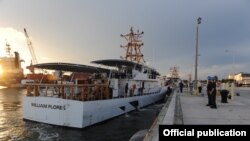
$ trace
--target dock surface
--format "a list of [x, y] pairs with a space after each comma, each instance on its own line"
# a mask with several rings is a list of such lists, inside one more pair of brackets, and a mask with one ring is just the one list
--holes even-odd
[[198, 95], [198, 96], [191, 95], [187, 93], [179, 93], [181, 104], [182, 111], [183, 115], [183, 124], [186, 125], [209, 125], [213, 124], [220, 125], [230, 124], [230, 125], [234, 124], [238, 125], [240, 124], [244, 125], [246, 124], [250, 124], [250, 90], [248, 91], [244, 90], [239, 90], [240, 92], [240, 96], [234, 96], [234, 100], [228, 100], [228, 103], [222, 103], [221, 100], [221, 96], [217, 96], [216, 99], [217, 109], [212, 109], [208, 106], [205, 105], [208, 103], [208, 99], [206, 95], [203, 97]]
[[183, 125], [250, 125], [250, 88], [236, 88], [236, 93], [239, 93], [239, 96], [235, 96], [232, 100], [228, 99], [228, 103], [222, 103], [220, 94], [216, 98], [217, 109], [213, 109], [206, 105], [208, 100], [205, 88], [203, 91], [204, 96], [198, 95], [193, 95], [185, 89], [183, 93], [178, 93], [175, 91], [168, 102], [163, 107], [158, 117], [146, 136], [145, 135], [144, 141], [158, 141], [158, 136], [159, 132], [158, 131], [159, 125], [174, 125], [178, 124]]

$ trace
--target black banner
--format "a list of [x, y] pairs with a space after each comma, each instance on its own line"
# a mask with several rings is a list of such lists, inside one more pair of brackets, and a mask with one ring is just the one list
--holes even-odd
[[250, 135], [250, 125], [159, 125], [159, 141], [162, 141], [172, 139], [186, 139], [195, 140], [210, 139], [214, 139], [219, 137], [225, 139], [233, 138], [234, 139], [247, 139]]

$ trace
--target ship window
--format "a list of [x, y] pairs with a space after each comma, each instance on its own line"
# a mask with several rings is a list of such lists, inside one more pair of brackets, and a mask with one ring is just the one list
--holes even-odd
[[250, 77], [250, 74], [242, 74], [242, 77]]

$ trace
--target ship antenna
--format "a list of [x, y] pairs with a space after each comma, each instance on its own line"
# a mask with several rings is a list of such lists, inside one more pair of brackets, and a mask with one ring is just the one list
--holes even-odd
[[127, 43], [126, 45], [120, 45], [120, 47], [124, 48], [126, 52], [125, 56], [123, 58], [121, 55], [121, 58], [127, 60], [138, 63], [142, 64], [146, 62], [145, 61], [143, 57], [143, 54], [141, 52], [141, 48], [144, 44], [143, 43], [140, 39], [144, 33], [143, 30], [141, 33], [138, 29], [137, 32], [134, 32], [133, 27], [130, 28], [130, 33], [123, 35], [122, 33], [120, 36], [126, 39]]
[[5, 48], [7, 56], [10, 56], [11, 58], [11, 49], [10, 45], [7, 41], [6, 39], [6, 48]]

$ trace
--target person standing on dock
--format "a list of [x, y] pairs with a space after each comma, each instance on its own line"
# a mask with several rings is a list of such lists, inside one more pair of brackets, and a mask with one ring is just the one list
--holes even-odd
[[216, 80], [215, 78], [212, 82], [212, 86], [211, 99], [211, 104], [213, 105], [209, 106], [214, 109], [217, 109], [216, 102], [216, 91], [217, 93], [216, 86]]
[[198, 85], [198, 90], [199, 94], [203, 96], [202, 91], [202, 85], [201, 81], [198, 81], [197, 87]]
[[183, 92], [183, 88], [184, 84], [182, 83], [182, 79], [179, 84], [180, 92], [181, 94]]
[[212, 105], [211, 100], [211, 96], [212, 86], [212, 82], [210, 77], [208, 78], [207, 87], [207, 92], [208, 100], [208, 104], [205, 106], [211, 106]]

